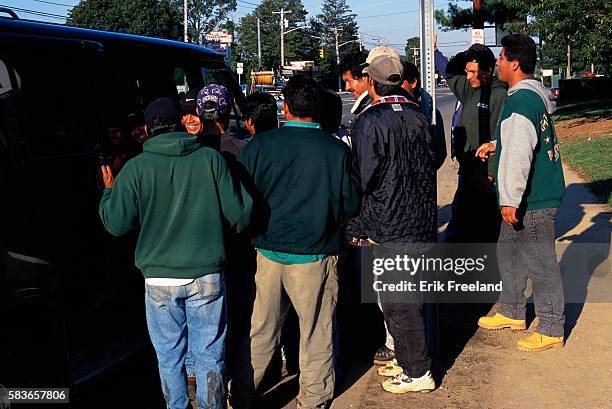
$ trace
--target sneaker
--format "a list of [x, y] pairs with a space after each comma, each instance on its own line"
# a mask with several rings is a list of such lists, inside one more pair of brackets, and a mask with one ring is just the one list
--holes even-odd
[[488, 317], [490, 316], [481, 317], [478, 322], [478, 326], [485, 329], [492, 330], [497, 330], [501, 329], [508, 328], [515, 331], [521, 331], [526, 329], [526, 320], [520, 320], [512, 319], [503, 315], [497, 312], [494, 316]]
[[399, 366], [397, 361], [398, 360], [394, 359], [390, 362], [389, 362], [384, 366], [378, 367], [377, 372], [379, 376], [390, 377], [394, 377], [402, 373], [403, 373], [403, 369]]
[[563, 348], [564, 345], [563, 336], [559, 337], [552, 337], [546, 336], [538, 332], [534, 332], [534, 333], [527, 337], [516, 342], [519, 350], [530, 352], [542, 351], [547, 349], [556, 348]]
[[388, 379], [382, 382], [383, 389], [389, 392], [397, 394], [401, 394], [409, 392], [417, 392], [426, 393], [435, 390], [435, 382], [431, 375], [430, 371], [427, 371], [424, 375], [418, 378], [411, 378], [403, 373], [396, 376], [394, 378]]
[[384, 345], [382, 347], [378, 349], [374, 356], [373, 363], [379, 365], [385, 365], [390, 362], [395, 358], [395, 352]]

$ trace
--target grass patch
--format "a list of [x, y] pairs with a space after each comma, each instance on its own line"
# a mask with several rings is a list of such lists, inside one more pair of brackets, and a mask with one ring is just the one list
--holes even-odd
[[612, 206], [612, 133], [607, 133], [596, 137], [592, 137], [585, 135], [573, 138], [561, 138], [561, 152], [563, 160], [580, 174], [587, 179], [591, 191], [597, 196]]

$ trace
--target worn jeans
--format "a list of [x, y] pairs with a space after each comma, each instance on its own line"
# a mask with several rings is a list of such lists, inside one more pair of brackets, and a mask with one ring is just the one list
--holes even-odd
[[333, 255], [327, 256], [322, 260], [310, 263], [285, 265], [270, 260], [258, 252], [257, 256], [256, 287], [256, 296], [251, 321], [250, 342], [247, 346], [245, 357], [250, 356], [250, 364], [245, 362], [243, 371], [237, 374], [232, 386], [232, 405], [237, 408], [252, 407], [255, 391], [260, 384], [278, 346], [284, 321], [291, 303], [295, 309], [299, 320], [300, 334], [299, 362], [300, 370], [300, 389], [297, 399], [299, 408], [315, 408], [325, 404], [332, 399], [335, 385], [335, 378], [333, 354], [333, 338], [335, 315], [338, 292], [337, 256]]
[[168, 409], [185, 409], [189, 403], [185, 365], [185, 360], [188, 347], [195, 359], [195, 369], [197, 388], [198, 408], [225, 408], [225, 389], [224, 382], [225, 360], [225, 341], [227, 322], [225, 300], [225, 286], [223, 273], [207, 274], [187, 285], [179, 286], [150, 286], [145, 284], [145, 302], [148, 331], [157, 356], [163, 395]]
[[548, 208], [527, 211], [519, 224], [514, 226], [503, 223], [501, 229], [497, 247], [497, 257], [503, 286], [500, 299], [501, 305], [501, 313], [509, 318], [525, 320], [526, 298], [524, 293], [527, 285], [527, 279], [531, 278], [536, 315], [539, 319], [538, 332], [544, 335], [556, 337], [563, 336], [564, 332], [564, 295], [560, 270], [556, 255], [554, 227], [557, 208]]

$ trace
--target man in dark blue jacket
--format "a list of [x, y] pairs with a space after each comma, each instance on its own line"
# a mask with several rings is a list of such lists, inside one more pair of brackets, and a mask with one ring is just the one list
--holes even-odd
[[[425, 246], [436, 241], [436, 174], [434, 147], [430, 124], [421, 112], [419, 106], [404, 96], [401, 87], [403, 76], [403, 68], [399, 59], [389, 55], [382, 55], [373, 59], [364, 70], [369, 76], [368, 91], [373, 101], [360, 115], [355, 122], [353, 130], [353, 152], [355, 157], [354, 176], [359, 180], [363, 197], [360, 215], [349, 223], [347, 230], [362, 229], [356, 233], [366, 235], [375, 248], [373, 252], [390, 257], [398, 250]], [[395, 295], [381, 290], [379, 296], [387, 326], [395, 342], [395, 354], [397, 362], [390, 372], [382, 371], [381, 375], [395, 376], [381, 383], [384, 389], [393, 393], [429, 391], [436, 388], [430, 372], [431, 362], [427, 350], [421, 304], [409, 293], [405, 295], [411, 299], [397, 299]], [[400, 279], [409, 277], [394, 277]]]

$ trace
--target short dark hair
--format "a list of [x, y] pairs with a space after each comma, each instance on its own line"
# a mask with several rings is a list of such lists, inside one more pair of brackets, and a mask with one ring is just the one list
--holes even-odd
[[289, 112], [293, 115], [301, 118], [317, 116], [320, 106], [320, 86], [316, 79], [305, 75], [296, 75], [289, 80], [283, 89], [283, 93]]
[[410, 82], [412, 82], [416, 79], [420, 84], [420, 75], [417, 66], [411, 62], [403, 60], [402, 63], [404, 71], [403, 80]]
[[365, 74], [362, 73], [368, 54], [362, 51], [355, 51], [345, 55], [340, 61], [338, 68], [339, 73], [341, 76], [345, 72], [350, 72], [353, 78], [358, 79], [362, 78]]
[[326, 89], [321, 89], [321, 103], [320, 114], [317, 119], [322, 129], [329, 133], [336, 133], [340, 127], [342, 119], [342, 100], [340, 96], [332, 90]]
[[256, 92], [246, 96], [245, 117], [251, 119], [257, 133], [267, 131], [278, 127], [277, 106], [276, 100], [271, 94], [263, 92]]
[[373, 79], [372, 80], [374, 83], [374, 90], [378, 96], [402, 95], [408, 93], [399, 85], [388, 85], [382, 84]]
[[536, 44], [532, 38], [524, 34], [511, 34], [502, 38], [501, 42], [504, 49], [505, 56], [508, 61], [518, 61], [521, 71], [526, 74], [534, 74], [537, 59]]

